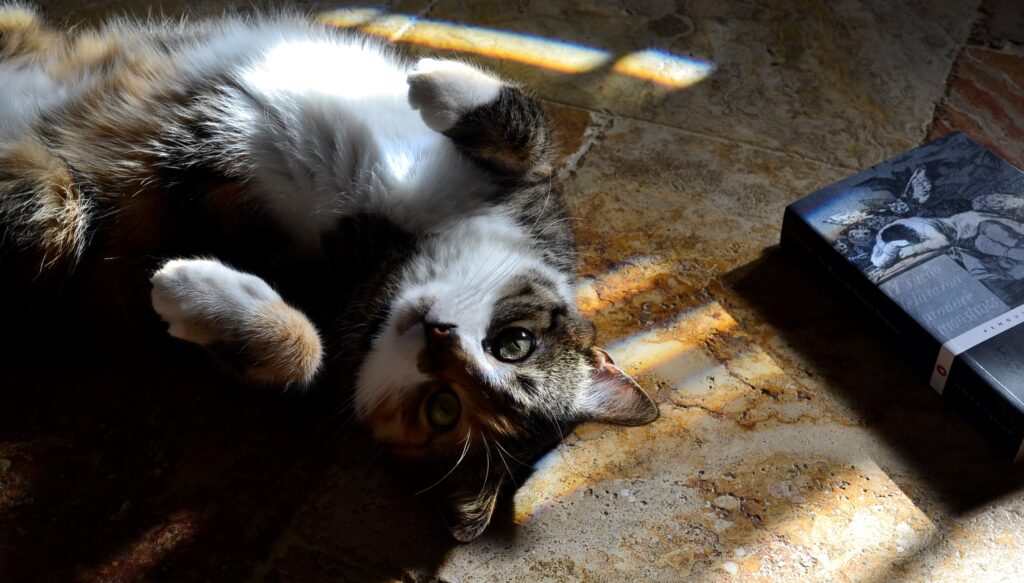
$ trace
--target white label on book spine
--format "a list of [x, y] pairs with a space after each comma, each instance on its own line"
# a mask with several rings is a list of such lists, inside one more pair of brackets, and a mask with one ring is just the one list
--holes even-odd
[[1024, 322], [1024, 305], [1021, 305], [959, 335], [942, 345], [932, 372], [930, 384], [938, 392], [942, 394], [954, 360], [958, 355], [999, 334]]

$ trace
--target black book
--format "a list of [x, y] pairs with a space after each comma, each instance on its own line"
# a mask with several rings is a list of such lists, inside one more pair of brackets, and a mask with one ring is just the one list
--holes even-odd
[[1015, 461], [1024, 457], [1024, 324], [1024, 287], [1024, 173], [961, 133], [955, 133], [898, 156], [809, 195], [787, 207], [782, 228], [782, 246], [811, 257], [847, 287], [893, 331], [911, 363], [936, 391]]

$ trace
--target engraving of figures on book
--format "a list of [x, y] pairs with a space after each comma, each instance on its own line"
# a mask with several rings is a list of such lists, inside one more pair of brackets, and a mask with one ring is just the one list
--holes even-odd
[[1024, 222], [996, 214], [1003, 211], [1024, 209], [1024, 198], [1007, 194], [995, 193], [973, 200], [972, 210], [947, 217], [913, 217], [895, 220], [880, 229], [876, 235], [870, 259], [873, 269], [868, 271], [873, 280], [880, 281], [890, 272], [898, 272], [905, 261], [938, 253], [947, 253], [953, 257], [979, 281], [992, 284], [993, 291], [1011, 301], [1020, 299], [1024, 277]]
[[814, 207], [807, 210], [805, 216], [836, 250], [940, 338], [948, 338], [1024, 302], [1024, 174], [962, 134], [954, 134], [886, 162], [816, 193]]

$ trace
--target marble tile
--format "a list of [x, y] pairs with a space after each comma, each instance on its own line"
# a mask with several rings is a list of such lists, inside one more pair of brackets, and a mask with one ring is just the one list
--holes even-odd
[[[968, 33], [978, 2], [945, 1], [938, 7], [934, 3], [852, 2], [768, 4], [756, 2], [723, 3], [711, 0], [682, 3], [659, 0], [624, 3], [607, 1], [582, 3], [565, 1], [441, 0], [431, 7], [426, 20], [409, 27], [400, 40], [416, 46], [462, 52], [514, 78], [524, 80], [550, 99], [788, 152], [858, 169], [915, 145], [923, 136], [952, 61]], [[663, 85], [619, 72], [623, 59], [648, 50], [664, 51], [693, 62], [710, 64], [714, 71], [698, 82]], [[680, 63], [663, 56], [641, 67], [651, 79]], [[537, 38], [568, 43], [568, 47], [536, 42]], [[568, 73], [560, 64], [569, 61]]]
[[1024, 168], [1024, 47], [1012, 45], [1002, 49], [977, 46], [966, 47], [958, 57], [953, 68], [945, 97], [936, 109], [935, 119], [929, 137], [936, 138], [956, 129], [963, 131], [991, 148], [1019, 168]]
[[901, 554], [925, 547], [937, 536], [934, 525], [868, 457], [872, 442], [862, 429], [810, 423], [784, 424], [750, 430], [739, 429], [731, 419], [717, 419], [702, 410], [671, 406], [663, 409], [663, 417], [646, 431], [580, 429], [516, 498], [518, 527], [513, 540], [491, 539], [452, 550], [439, 573], [444, 580], [465, 581], [501, 574], [503, 581], [625, 580], [678, 581], [684, 578], [706, 581], [762, 581], [841, 580], [842, 575], [882, 568]]
[[808, 192], [843, 177], [846, 171], [825, 164], [651, 124], [616, 118], [579, 164], [576, 176], [564, 186], [576, 220], [575, 227], [584, 244], [581, 272], [585, 279], [617, 278], [633, 289], [605, 301], [617, 313], [643, 314], [647, 321], [669, 317], [685, 306], [689, 296], [707, 287], [714, 278], [756, 259], [765, 247], [777, 244], [784, 206]]

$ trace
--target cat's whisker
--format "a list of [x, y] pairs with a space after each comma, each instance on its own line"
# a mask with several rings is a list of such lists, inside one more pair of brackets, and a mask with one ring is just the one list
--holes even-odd
[[561, 458], [572, 471], [578, 473], [578, 469], [570, 456], [566, 454], [565, 447], [565, 436], [559, 423], [554, 417], [549, 416], [547, 417], [552, 424], [559, 436], [560, 440], [557, 449], [559, 457]]
[[532, 226], [527, 231], [528, 235], [532, 237], [536, 234], [536, 229], [541, 220], [544, 216], [544, 212], [550, 199], [552, 188], [551, 182], [549, 179], [548, 186], [545, 198], [540, 210], [537, 214], [537, 217]]
[[[504, 281], [505, 276], [509, 275], [514, 266], [508, 263], [515, 251], [509, 250], [503, 258], [492, 270], [488, 277], [480, 284], [489, 283], [487, 287], [481, 290], [476, 290], [476, 294], [487, 294]], [[467, 293], [475, 290], [468, 290]]]
[[471, 300], [478, 296], [485, 295], [497, 285], [501, 283], [503, 276], [507, 274], [508, 269], [505, 267], [508, 261], [511, 257], [511, 251], [496, 265], [480, 283], [480, 287], [476, 289], [468, 288], [462, 293], [462, 296]]
[[[499, 458], [506, 469], [507, 474], [512, 481], [516, 488], [518, 488], [518, 484], [515, 479], [511, 470], [505, 458], [500, 449], [497, 451]], [[496, 439], [494, 444], [500, 448], [500, 445]]]
[[533, 469], [533, 466], [524, 462], [512, 454], [506, 449], [497, 441], [495, 441], [495, 445], [508, 456], [513, 460], [518, 463], [527, 468]]
[[[467, 300], [473, 304], [480, 296], [484, 295], [494, 288], [496, 284], [501, 282], [504, 274], [498, 272], [505, 267], [512, 255], [512, 251], [508, 251], [501, 260], [497, 263], [482, 277], [475, 277], [473, 283], [466, 285], [458, 295], [460, 301]], [[480, 263], [481, 266], [488, 262], [485, 261]], [[494, 283], [490, 283], [493, 279]]]
[[418, 496], [432, 489], [440, 484], [452, 474], [459, 466], [463, 461], [468, 453], [471, 441], [471, 435], [472, 431], [468, 430], [460, 456], [453, 467], [437, 481], [429, 486], [415, 493], [414, 496]]
[[[474, 277], [471, 283], [466, 285], [465, 288], [469, 293], [478, 286], [484, 285], [493, 275], [496, 271], [506, 264], [514, 251], [510, 250], [482, 277]], [[489, 263], [494, 251], [492, 248], [483, 261], [478, 264], [477, 275], [481, 274], [484, 267]]]
[[482, 261], [477, 264], [473, 274], [473, 279], [466, 285], [466, 289], [474, 289], [478, 282], [478, 279], [486, 280], [489, 275], [483, 275], [485, 266], [489, 263], [494, 253], [494, 249], [490, 249]]
[[486, 488], [489, 477], [491, 457], [489, 444], [486, 435], [482, 433], [482, 437], [485, 448], [486, 458], [486, 462], [483, 480], [480, 491], [476, 497], [481, 498]]
[[510, 274], [514, 266], [509, 265], [504, 272], [498, 275], [488, 288], [484, 289], [484, 293], [488, 293], [496, 287], [504, 282], [504, 277]]

